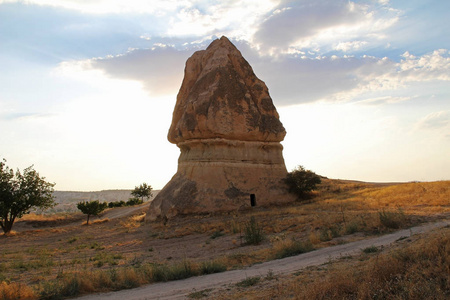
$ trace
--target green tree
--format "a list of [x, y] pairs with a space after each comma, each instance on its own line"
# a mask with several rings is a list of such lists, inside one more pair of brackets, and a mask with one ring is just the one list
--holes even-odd
[[82, 213], [87, 215], [87, 225], [89, 225], [89, 222], [90, 216], [97, 216], [104, 210], [109, 206], [106, 202], [101, 203], [97, 200], [94, 201], [85, 201], [77, 203], [77, 207]]
[[4, 233], [10, 233], [15, 220], [22, 217], [24, 214], [28, 214], [32, 208], [46, 209], [55, 206], [53, 195], [53, 186], [56, 184], [45, 181], [45, 177], [40, 177], [38, 172], [34, 171], [33, 166], [24, 169], [22, 174], [19, 170], [15, 172], [6, 165], [6, 160], [0, 161], [0, 225]]
[[309, 192], [316, 189], [316, 185], [320, 184], [321, 180], [320, 176], [309, 170], [305, 170], [304, 166], [299, 166], [291, 172], [289, 172], [287, 176], [284, 180], [288, 187], [290, 192], [298, 196], [299, 199], [303, 199], [307, 197]]
[[152, 198], [152, 187], [146, 183], [144, 183], [140, 185], [135, 187], [135, 188], [131, 193], [134, 197], [138, 198], [142, 198], [141, 199], [143, 203], [145, 197], [148, 200], [151, 196]]

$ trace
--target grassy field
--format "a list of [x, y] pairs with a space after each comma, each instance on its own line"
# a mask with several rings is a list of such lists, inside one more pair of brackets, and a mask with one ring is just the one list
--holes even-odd
[[[166, 223], [144, 223], [146, 205], [131, 216], [111, 219], [105, 218], [97, 220], [91, 226], [82, 225], [84, 218], [81, 214], [59, 214], [48, 216], [28, 215], [14, 226], [17, 231], [8, 236], [0, 236], [0, 299], [57, 299], [95, 292], [130, 288], [153, 282], [173, 280], [238, 268], [260, 262], [293, 255], [311, 250], [365, 238], [422, 223], [450, 217], [450, 181], [405, 183], [401, 184], [379, 184], [339, 180], [324, 179], [312, 199], [307, 202], [272, 208], [257, 207], [246, 211], [223, 214], [182, 217], [175, 218]], [[299, 294], [297, 289], [307, 289], [297, 281], [307, 282], [312, 294], [321, 285], [331, 285], [340, 280], [333, 277], [335, 272], [331, 269], [307, 272], [308, 282], [300, 276], [286, 279], [290, 294]], [[356, 263], [350, 260], [338, 263], [342, 270], [336, 272], [355, 282], [368, 276], [362, 270], [351, 274], [343, 273], [343, 270], [354, 270]], [[375, 284], [386, 284], [382, 276], [371, 288], [370, 280], [365, 283], [364, 295], [350, 289], [349, 297], [365, 299], [374, 293]], [[255, 293], [244, 296], [250, 299], [268, 296], [275, 291], [259, 289]], [[445, 249], [443, 259], [448, 268], [449, 250], [448, 241], [436, 246]], [[415, 272], [418, 268], [405, 264], [402, 268]], [[334, 298], [345, 298], [341, 292]], [[370, 254], [380, 258], [380, 253]], [[443, 282], [448, 286], [448, 277]], [[327, 283], [323, 277], [331, 278]], [[248, 286], [257, 285], [260, 280]], [[323, 300], [330, 295], [324, 294]], [[406, 285], [406, 280], [399, 285]]]

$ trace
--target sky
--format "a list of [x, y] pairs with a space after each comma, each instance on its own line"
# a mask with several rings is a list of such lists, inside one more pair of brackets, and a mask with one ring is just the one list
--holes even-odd
[[144, 182], [160, 190], [176, 172], [179, 149], [166, 140], [178, 91], [181, 85], [186, 60], [196, 51], [204, 49], [215, 39], [225, 35], [236, 45], [259, 78], [265, 82], [287, 132], [283, 153], [288, 171], [300, 165], [325, 177], [376, 182], [396, 182], [450, 180], [450, 18], [450, 1], [434, 0], [364, 0], [360, 1], [322, 0], [307, 1], [261, 0], [222, 1], [204, 0], [89, 0], [0, 0], [0, 158], [6, 159], [9, 167], [23, 169], [31, 165], [48, 181], [56, 183], [55, 190], [90, 191], [109, 189], [131, 189]]

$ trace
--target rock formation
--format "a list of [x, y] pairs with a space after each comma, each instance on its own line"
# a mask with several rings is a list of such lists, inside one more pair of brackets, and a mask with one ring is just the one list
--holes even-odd
[[257, 78], [248, 62], [243, 58], [240, 52], [225, 36], [212, 42], [206, 50], [195, 52], [186, 62], [185, 75], [178, 95], [168, 136], [168, 140], [180, 148], [177, 173], [152, 202], [147, 219], [153, 220], [160, 216], [170, 218], [178, 214], [203, 213], [236, 210], [257, 205], [267, 205], [292, 201], [293, 197], [288, 194], [282, 180], [287, 173], [282, 154], [282, 142], [286, 133], [264, 82]]

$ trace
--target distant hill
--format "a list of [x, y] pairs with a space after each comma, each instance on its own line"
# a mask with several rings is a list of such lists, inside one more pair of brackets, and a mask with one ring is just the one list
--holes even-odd
[[[98, 200], [101, 202], [126, 201], [131, 197], [131, 190], [101, 190], [103, 191], [91, 192], [63, 191], [54, 191], [55, 201], [57, 204], [54, 208], [46, 210], [45, 213], [66, 212], [78, 212], [76, 204], [81, 201], [89, 201]], [[153, 196], [150, 200], [160, 191], [152, 191]]]

